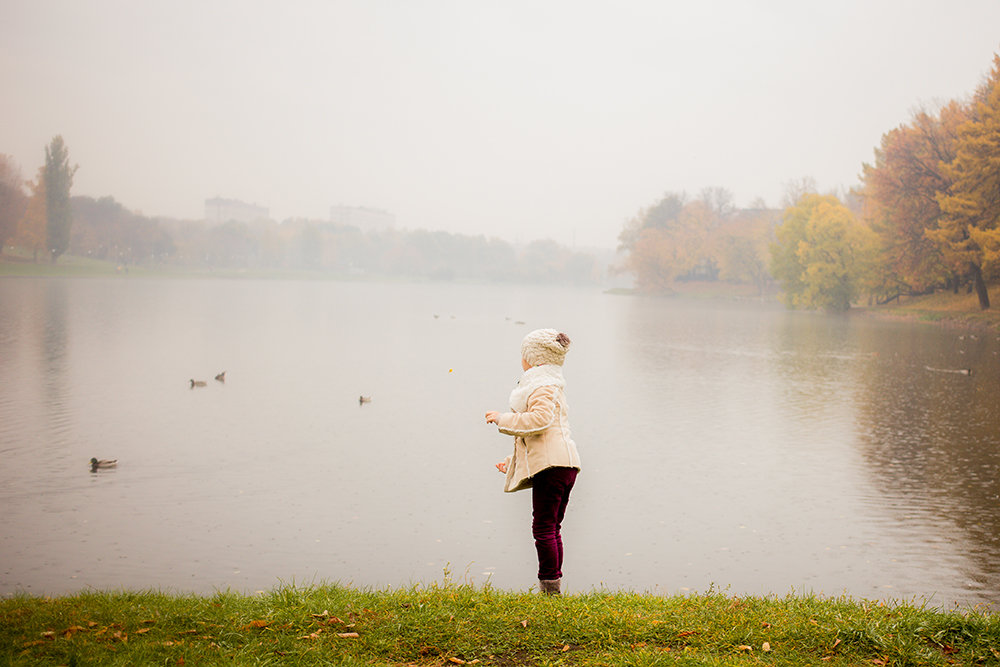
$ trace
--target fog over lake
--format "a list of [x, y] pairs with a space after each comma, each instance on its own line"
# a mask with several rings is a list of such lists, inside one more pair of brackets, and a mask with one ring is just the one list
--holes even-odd
[[[333, 582], [369, 587], [399, 587], [451, 578], [523, 591], [536, 584], [529, 493], [505, 494], [494, 464], [510, 452], [511, 440], [483, 422], [484, 411], [506, 408], [508, 393], [519, 376], [519, 340], [534, 327], [558, 327], [574, 339], [564, 367], [573, 433], [584, 462], [563, 528], [566, 551], [564, 588], [571, 593], [603, 589], [669, 594], [723, 589], [733, 594], [820, 593], [878, 599], [921, 599], [942, 607], [1000, 602], [1000, 345], [998, 336], [923, 324], [787, 311], [773, 304], [642, 298], [558, 287], [127, 278], [119, 279], [3, 279], [0, 288], [0, 593], [61, 594], [93, 588], [158, 588], [171, 591], [255, 590]], [[91, 473], [90, 457], [119, 459], [117, 468]]]

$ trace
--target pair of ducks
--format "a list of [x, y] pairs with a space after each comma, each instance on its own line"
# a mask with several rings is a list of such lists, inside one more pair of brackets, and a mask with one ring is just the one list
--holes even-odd
[[[204, 381], [190, 379], [190, 384], [191, 388], [200, 387], [204, 387], [207, 383]], [[225, 376], [226, 372], [224, 371], [215, 376], [215, 380], [225, 383]]]

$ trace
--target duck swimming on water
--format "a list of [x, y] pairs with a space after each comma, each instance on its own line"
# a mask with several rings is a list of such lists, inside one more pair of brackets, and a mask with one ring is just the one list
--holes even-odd
[[220, 382], [225, 382], [225, 377], [226, 373], [227, 372], [223, 371], [216, 375], [214, 379]]
[[92, 458], [90, 461], [91, 468], [91, 472], [96, 472], [100, 469], [107, 469], [116, 467], [117, 463], [117, 459], [108, 460], [104, 459], [100, 460], [96, 458]]
[[366, 403], [370, 403], [372, 401], [372, 397], [368, 396], [360, 395], [359, 398], [359, 405], [362, 405]]
[[203, 387], [207, 385], [205, 381], [197, 381], [193, 379], [190, 379], [190, 384], [191, 388], [199, 387]]

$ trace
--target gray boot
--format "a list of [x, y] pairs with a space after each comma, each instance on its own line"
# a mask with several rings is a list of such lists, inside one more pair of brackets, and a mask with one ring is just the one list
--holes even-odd
[[545, 595], [549, 595], [560, 596], [561, 579], [556, 579], [554, 580], [539, 580], [540, 592]]

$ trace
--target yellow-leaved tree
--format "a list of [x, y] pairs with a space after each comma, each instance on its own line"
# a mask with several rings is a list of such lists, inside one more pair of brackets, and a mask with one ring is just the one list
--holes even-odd
[[859, 297], [871, 271], [875, 244], [874, 234], [857, 220], [852, 212], [833, 195], [804, 194], [796, 204], [786, 209], [782, 222], [775, 231], [776, 240], [771, 247], [771, 272], [781, 284], [783, 291], [782, 298], [789, 307], [843, 311], [848, 309]]
[[990, 303], [986, 280], [1000, 275], [1000, 55], [995, 55], [993, 69], [988, 81], [979, 91], [972, 108], [970, 119], [960, 126], [954, 159], [946, 166], [945, 171], [952, 180], [950, 188], [938, 197], [942, 213], [936, 228], [927, 231], [927, 236], [938, 244], [947, 260], [955, 269], [970, 278], [977, 294], [981, 309], [989, 309]]
[[31, 192], [25, 212], [19, 223], [12, 244], [32, 252], [34, 260], [37, 264], [38, 253], [46, 248], [46, 228], [47, 224], [44, 167], [41, 167], [34, 182], [28, 183]]

